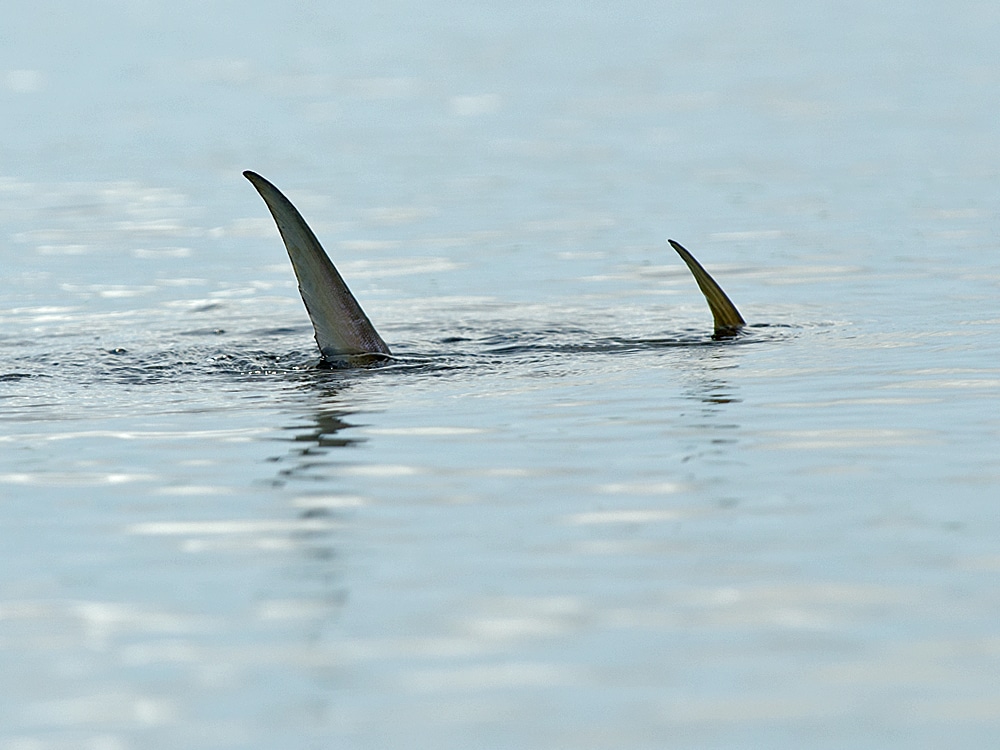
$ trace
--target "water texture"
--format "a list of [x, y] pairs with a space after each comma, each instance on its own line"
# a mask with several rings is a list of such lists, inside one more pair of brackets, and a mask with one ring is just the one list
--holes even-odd
[[[6, 13], [0, 57], [0, 632], [0, 750], [175, 748], [889, 748], [990, 747], [1000, 728], [1000, 514], [998, 308], [1000, 212], [1000, 10], [990, 3], [786, 3], [312, 4], [120, 2], [81, 7], [15, 1]], [[297, 203], [397, 359], [365, 370], [323, 370], [283, 247], [243, 169], [259, 170]], [[737, 338], [713, 339], [708, 308], [666, 237], [690, 247], [751, 323]]]

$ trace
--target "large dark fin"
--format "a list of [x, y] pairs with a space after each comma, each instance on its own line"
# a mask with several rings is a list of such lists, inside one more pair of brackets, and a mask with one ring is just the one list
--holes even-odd
[[687, 265], [690, 270], [707, 301], [713, 316], [715, 333], [719, 335], [730, 335], [737, 332], [745, 325], [745, 321], [735, 306], [722, 289], [693, 256], [681, 244], [669, 239], [669, 243]]
[[244, 171], [244, 175], [259, 192], [273, 217], [286, 248], [296, 276], [300, 293], [313, 325], [318, 346], [325, 360], [332, 363], [356, 360], [361, 361], [373, 359], [364, 355], [391, 355], [390, 350], [375, 329], [349, 289], [310, 228], [295, 207], [273, 184], [252, 171]]

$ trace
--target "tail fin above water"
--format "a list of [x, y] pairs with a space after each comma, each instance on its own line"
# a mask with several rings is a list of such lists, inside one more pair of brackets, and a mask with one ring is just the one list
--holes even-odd
[[745, 321], [735, 306], [717, 283], [691, 254], [688, 250], [673, 240], [668, 240], [669, 243], [687, 265], [707, 301], [713, 316], [715, 333], [719, 335], [730, 335], [736, 333], [745, 325]]
[[297, 278], [300, 293], [314, 328], [316, 341], [325, 360], [332, 362], [362, 355], [391, 355], [390, 350], [375, 329], [349, 289], [310, 228], [293, 204], [270, 182], [252, 171], [246, 171], [242, 174], [252, 183], [262, 197], [274, 219], [287, 251]]

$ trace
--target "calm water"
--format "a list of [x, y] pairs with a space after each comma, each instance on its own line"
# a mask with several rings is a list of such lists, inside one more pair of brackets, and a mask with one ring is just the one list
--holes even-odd
[[[0, 551], [0, 749], [263, 748], [987, 748], [1000, 730], [1000, 484], [997, 326], [1000, 321], [1000, 11], [994, 3], [739, 3], [489, 4], [109, 3], [86, 9], [14, 1], [0, 51]], [[399, 360], [390, 366], [355, 372], [319, 371], [311, 329], [267, 209], [239, 172], [250, 167], [271, 179], [299, 205]], [[689, 245], [754, 324], [736, 341], [712, 341], [709, 311], [665, 237]]]

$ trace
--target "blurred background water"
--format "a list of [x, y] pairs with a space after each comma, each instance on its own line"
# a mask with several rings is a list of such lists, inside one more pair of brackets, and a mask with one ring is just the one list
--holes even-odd
[[[1000, 727], [998, 367], [1000, 6], [988, 2], [504, 3], [24, 2], [12, 0], [0, 32], [0, 551], [0, 749], [71, 748], [845, 748], [990, 747]], [[286, 192], [307, 217], [399, 362], [354, 373], [319, 370], [311, 330], [276, 230], [241, 170], [256, 169]], [[686, 243], [724, 286], [753, 326], [736, 341], [711, 341], [709, 311], [665, 238]]]

